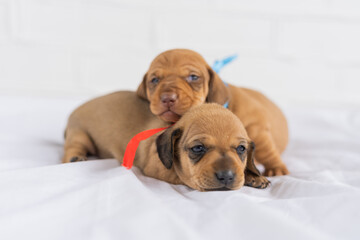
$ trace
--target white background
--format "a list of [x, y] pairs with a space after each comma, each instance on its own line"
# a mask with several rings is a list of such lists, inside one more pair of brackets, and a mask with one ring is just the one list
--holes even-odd
[[200, 52], [210, 64], [216, 59], [235, 53], [239, 55], [238, 60], [224, 69], [221, 75], [225, 80], [236, 85], [254, 88], [262, 91], [279, 104], [360, 105], [360, 0], [197, 0], [172, 1], [163, 0], [0, 0], [0, 95], [73, 96], [93, 96], [124, 89], [135, 90], [152, 59], [162, 51], [173, 48], [189, 48]]

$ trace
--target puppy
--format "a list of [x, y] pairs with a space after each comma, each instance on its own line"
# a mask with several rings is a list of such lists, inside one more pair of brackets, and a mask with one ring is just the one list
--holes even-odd
[[284, 150], [288, 141], [288, 132], [287, 121], [279, 108], [267, 98], [259, 92], [249, 89], [236, 87], [232, 85], [224, 83], [199, 54], [193, 51], [184, 49], [174, 49], [162, 53], [155, 58], [152, 63], [137, 91], [138, 96], [150, 102], [150, 109], [152, 113], [167, 122], [175, 122], [192, 107], [200, 105], [205, 102], [216, 103], [223, 105], [227, 105], [229, 110], [233, 112], [242, 122], [250, 138], [255, 142], [257, 149], [255, 157], [257, 162], [263, 164], [265, 168], [265, 175], [270, 176], [284, 175], [289, 173], [285, 165], [282, 161], [280, 155]]
[[[266, 188], [270, 182], [259, 173], [253, 162], [254, 150], [254, 145], [249, 138], [244, 127], [238, 118], [228, 110], [216, 104], [204, 104], [190, 109], [176, 124], [140, 143], [134, 161], [134, 165], [141, 169], [145, 175], [174, 184], [183, 184], [200, 191], [217, 190], [233, 190], [245, 185], [258, 188]], [[142, 131], [149, 129], [169, 126], [170, 125], [152, 114], [146, 101], [139, 99], [134, 92], [118, 92], [92, 100], [82, 105], [71, 114], [66, 130], [65, 151], [63, 162], [85, 161], [88, 153], [97, 155], [103, 158], [116, 158], [121, 162], [127, 144], [134, 135]]]

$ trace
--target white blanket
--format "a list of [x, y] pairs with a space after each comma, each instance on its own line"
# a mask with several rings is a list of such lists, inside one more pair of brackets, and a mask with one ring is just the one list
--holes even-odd
[[102, 239], [215, 239], [360, 239], [360, 108], [284, 108], [290, 124], [290, 142], [283, 158], [292, 174], [288, 176], [270, 178], [272, 186], [264, 190], [244, 187], [237, 191], [215, 192], [198, 192], [183, 186], [176, 186], [143, 176], [138, 169], [127, 170], [119, 166], [116, 160], [94, 160], [76, 163], [60, 164], [62, 154], [63, 132], [68, 115], [82, 100], [0, 97], [0, 239], [62, 239]]

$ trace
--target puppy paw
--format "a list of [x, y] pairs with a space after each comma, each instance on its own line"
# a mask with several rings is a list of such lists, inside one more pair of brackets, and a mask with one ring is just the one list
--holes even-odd
[[258, 176], [254, 174], [250, 173], [245, 175], [245, 181], [244, 185], [247, 186], [256, 188], [263, 189], [269, 186], [270, 185], [270, 181], [265, 178], [267, 177], [262, 176]]
[[87, 159], [86, 157], [82, 156], [74, 156], [72, 157], [71, 157], [67, 159], [63, 159], [63, 163], [77, 162], [82, 161], [86, 161]]
[[270, 167], [266, 167], [265, 170], [264, 175], [267, 176], [271, 177], [272, 176], [280, 176], [289, 174], [289, 172], [285, 165], [283, 163], [282, 165]]

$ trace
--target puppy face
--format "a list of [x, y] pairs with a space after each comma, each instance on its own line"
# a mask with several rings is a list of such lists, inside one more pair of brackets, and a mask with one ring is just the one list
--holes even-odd
[[226, 87], [215, 72], [211, 69], [202, 57], [197, 53], [190, 50], [180, 49], [176, 49], [162, 53], [154, 59], [148, 71], [145, 75], [142, 82], [137, 91], [137, 94], [150, 102], [150, 108], [153, 114], [158, 116], [163, 120], [167, 122], [176, 122], [189, 109], [194, 106], [197, 106], [205, 102], [215, 102], [223, 105], [228, 99], [228, 91]]
[[174, 167], [177, 174], [182, 181], [190, 187], [200, 191], [219, 190], [231, 190], [238, 189], [244, 185], [244, 173], [246, 168], [254, 168], [258, 171], [253, 163], [254, 145], [249, 139], [243, 126], [238, 118], [228, 110], [216, 104], [205, 104], [191, 110], [183, 116], [177, 124], [167, 130], [157, 138], [157, 148], [160, 160], [169, 169]]

